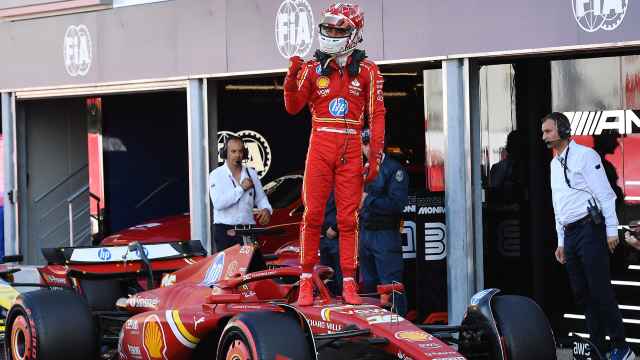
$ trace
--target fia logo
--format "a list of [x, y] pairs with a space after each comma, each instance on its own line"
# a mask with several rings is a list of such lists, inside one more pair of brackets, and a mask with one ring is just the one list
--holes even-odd
[[329, 111], [333, 117], [341, 117], [345, 116], [348, 112], [348, 103], [344, 98], [340, 97], [332, 100], [329, 104]]
[[286, 58], [296, 55], [303, 57], [310, 51], [314, 37], [314, 21], [312, 8], [306, 0], [285, 0], [280, 5], [276, 14], [275, 33], [276, 44], [281, 55]]
[[622, 22], [626, 13], [630, 0], [572, 0], [572, 4], [574, 17], [580, 28], [587, 32], [594, 32], [600, 29], [608, 31], [616, 29]]
[[92, 52], [92, 43], [90, 34], [88, 28], [84, 25], [77, 26], [73, 25], [67, 28], [64, 39], [64, 61], [67, 73], [72, 77], [81, 76], [85, 76], [88, 72], [91, 66], [93, 53]]
[[220, 152], [229, 136], [234, 135], [240, 137], [244, 143], [246, 149], [248, 153], [248, 158], [246, 161], [245, 165], [256, 170], [258, 176], [261, 180], [266, 175], [270, 167], [272, 159], [270, 146], [265, 137], [259, 133], [251, 130], [243, 130], [236, 133], [228, 131], [218, 131], [218, 166], [221, 166], [225, 162], [220, 156]]

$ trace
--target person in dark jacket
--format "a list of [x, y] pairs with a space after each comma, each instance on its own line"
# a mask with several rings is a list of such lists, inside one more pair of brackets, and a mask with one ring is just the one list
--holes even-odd
[[332, 192], [329, 197], [325, 210], [324, 221], [322, 228], [320, 244], [320, 264], [331, 267], [334, 271], [334, 276], [327, 284], [329, 289], [334, 295], [338, 295], [342, 293], [342, 273], [340, 268], [339, 245], [339, 234], [336, 216], [337, 212], [336, 207], [334, 193]]
[[[403, 262], [401, 232], [401, 216], [408, 199], [408, 186], [409, 180], [406, 171], [400, 163], [388, 155], [384, 153], [379, 173], [373, 181], [365, 187], [360, 207], [360, 236], [359, 247], [360, 273], [365, 292], [371, 293], [376, 291], [376, 286], [380, 284], [390, 284], [403, 281]], [[391, 296], [381, 296], [382, 304], [394, 304], [398, 313], [402, 315], [407, 311], [406, 297], [402, 294]], [[362, 134], [363, 154], [368, 154], [369, 137], [367, 129]]]

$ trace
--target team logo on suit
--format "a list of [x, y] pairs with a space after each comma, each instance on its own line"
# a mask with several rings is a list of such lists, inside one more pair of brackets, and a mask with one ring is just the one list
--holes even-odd
[[329, 111], [333, 117], [345, 117], [348, 112], [348, 103], [344, 98], [340, 97], [332, 100], [329, 104]]

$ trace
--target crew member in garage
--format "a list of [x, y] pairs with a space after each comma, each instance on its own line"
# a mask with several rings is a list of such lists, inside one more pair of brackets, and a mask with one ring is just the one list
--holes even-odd
[[241, 138], [236, 136], [229, 136], [219, 154], [226, 162], [211, 172], [208, 181], [210, 197], [213, 205], [214, 239], [216, 246], [216, 251], [221, 251], [236, 244], [241, 244], [242, 238], [236, 234], [234, 228], [239, 225], [255, 225], [257, 218], [259, 225], [267, 225], [271, 220], [272, 208], [265, 193], [255, 170], [244, 165], [242, 160], [247, 158], [247, 151]]
[[[359, 245], [360, 275], [363, 281], [365, 292], [371, 293], [376, 291], [376, 286], [382, 284], [392, 284], [403, 280], [403, 262], [401, 232], [401, 219], [404, 208], [408, 200], [408, 177], [406, 171], [400, 163], [385, 153], [383, 157], [379, 172], [374, 181], [365, 187], [360, 206], [360, 241]], [[405, 295], [395, 292], [391, 295], [381, 295], [381, 301], [383, 305], [394, 305], [401, 316], [407, 312], [407, 304]], [[365, 156], [369, 155], [370, 137], [369, 129], [365, 129], [362, 133], [362, 151]]]
[[543, 117], [541, 126], [542, 140], [557, 154], [550, 163], [552, 198], [555, 215], [558, 244], [555, 254], [557, 261], [565, 265], [576, 302], [584, 307], [587, 326], [591, 340], [603, 355], [606, 351], [605, 335], [609, 335], [612, 343], [611, 360], [634, 359], [635, 355], [625, 342], [624, 329], [618, 305], [611, 283], [609, 259], [609, 252], [613, 252], [619, 241], [617, 231], [618, 221], [615, 209], [616, 196], [608, 181], [599, 155], [592, 149], [578, 144], [570, 139], [571, 127], [570, 122], [564, 114], [555, 112]]
[[327, 286], [334, 295], [339, 295], [342, 291], [342, 274], [340, 269], [339, 246], [339, 233], [337, 225], [335, 200], [334, 193], [332, 192], [327, 202], [325, 210], [324, 222], [322, 226], [320, 245], [320, 264], [331, 267], [334, 271], [334, 275], [329, 281]]
[[[364, 16], [358, 5], [338, 3], [331, 6], [323, 12], [319, 24], [319, 48], [313, 60], [304, 62], [300, 57], [292, 57], [287, 75], [284, 82], [284, 99], [286, 110], [291, 114], [296, 114], [308, 105], [312, 118], [312, 129], [304, 174], [303, 197], [305, 208], [301, 230], [301, 256], [302, 272], [299, 290], [298, 305], [304, 306], [313, 304], [314, 299], [311, 275], [314, 267], [318, 262], [318, 250], [325, 206], [330, 193], [334, 189], [337, 208], [337, 220], [340, 231], [339, 250], [343, 284], [342, 294], [346, 303], [361, 304], [355, 279], [357, 264], [358, 234], [357, 215], [364, 182], [371, 182], [377, 174], [383, 149], [385, 112], [383, 94], [383, 80], [375, 63], [367, 59], [364, 51], [355, 48], [362, 40]], [[367, 118], [371, 129], [370, 162], [368, 173], [364, 175], [360, 145], [360, 132]]]

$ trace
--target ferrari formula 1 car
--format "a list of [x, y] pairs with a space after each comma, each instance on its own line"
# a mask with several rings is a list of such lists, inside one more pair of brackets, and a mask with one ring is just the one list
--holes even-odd
[[[167, 243], [144, 246], [135, 242], [127, 246], [107, 246], [42, 249], [48, 264], [43, 266], [17, 266], [8, 264], [22, 261], [21, 255], [5, 256], [0, 267], [0, 340], [4, 339], [6, 316], [19, 295], [44, 289], [48, 291], [64, 290], [76, 293], [96, 309], [111, 309], [115, 300], [124, 295], [158, 287], [162, 274], [173, 272], [206, 257], [206, 252], [198, 241], [176, 241]], [[140, 251], [145, 253], [144, 258], [148, 261], [141, 261]]]
[[[472, 298], [462, 324], [454, 326], [417, 326], [381, 306], [378, 298], [368, 297], [363, 305], [348, 305], [330, 294], [323, 282], [333, 274], [329, 267], [317, 267], [312, 276], [319, 297], [313, 306], [296, 306], [297, 285], [300, 269], [296, 267], [267, 268], [260, 252], [251, 242], [220, 252], [165, 276], [161, 287], [124, 296], [116, 300], [110, 308], [99, 308], [73, 291], [44, 289], [19, 295], [7, 316], [6, 354], [12, 359], [227, 359], [293, 359], [297, 360], [314, 359], [508, 359], [512, 360], [555, 359], [554, 337], [544, 314], [532, 300], [517, 296], [500, 296], [495, 289], [484, 290]], [[400, 284], [379, 286], [377, 294], [387, 294], [403, 289]], [[139, 251], [142, 263], [152, 263], [157, 260], [149, 260], [144, 251]]]

